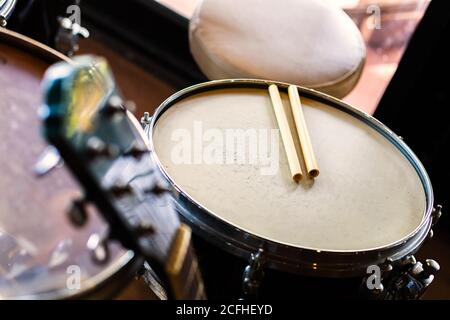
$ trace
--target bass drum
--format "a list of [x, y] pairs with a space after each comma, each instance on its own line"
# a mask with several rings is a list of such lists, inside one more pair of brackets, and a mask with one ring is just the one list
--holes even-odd
[[[423, 264], [417, 263], [412, 256], [427, 238], [433, 222], [433, 192], [427, 173], [415, 155], [398, 136], [372, 117], [336, 99], [312, 90], [299, 88], [306, 120], [321, 173], [315, 180], [306, 179], [297, 185], [292, 179], [268, 93], [268, 85], [276, 83], [282, 92], [284, 106], [289, 113], [288, 84], [258, 80], [223, 80], [197, 85], [179, 92], [168, 99], [158, 108], [152, 118], [143, 117], [155, 159], [164, 175], [177, 191], [175, 202], [179, 212], [196, 233], [196, 246], [209, 298], [239, 298], [243, 293], [252, 296], [257, 292], [264, 298], [334, 297], [359, 297], [362, 280], [379, 267], [386, 290], [394, 290], [387, 298], [394, 298], [396, 281], [404, 276], [411, 292], [399, 294], [406, 298], [417, 298], [431, 281], [438, 266], [432, 259]], [[369, 290], [368, 294], [380, 294], [380, 284], [375, 282], [375, 291]]]
[[129, 281], [138, 267], [142, 265], [142, 261], [134, 257], [134, 253], [112, 244], [109, 249], [109, 258], [103, 264], [93, 259], [93, 253], [87, 249], [87, 242], [92, 235], [102, 235], [108, 227], [100, 218], [95, 208], [88, 208], [89, 219], [84, 227], [78, 229], [70, 224], [67, 213], [75, 201], [81, 197], [81, 189], [62, 164], [40, 176], [36, 171], [38, 163], [51, 169], [55, 156], [42, 137], [38, 111], [41, 104], [41, 95], [40, 84], [43, 74], [50, 64], [68, 58], [37, 42], [7, 30], [0, 29], [0, 96], [3, 115], [0, 119], [1, 154], [0, 161], [0, 299], [62, 299], [80, 297], [86, 298], [111, 297]]

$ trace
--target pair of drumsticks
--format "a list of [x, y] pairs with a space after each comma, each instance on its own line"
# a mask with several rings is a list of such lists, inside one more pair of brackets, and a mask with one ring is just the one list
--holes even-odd
[[[269, 86], [269, 92], [274, 110], [287, 156], [293, 180], [297, 182], [301, 181], [304, 175], [302, 171], [299, 157], [295, 147], [294, 140], [289, 126], [288, 117], [284, 109], [278, 87], [274, 84]], [[302, 153], [306, 167], [308, 176], [313, 179], [319, 175], [319, 170], [310, 139], [305, 120], [299, 95], [297, 86], [291, 85], [288, 90], [290, 105]]]

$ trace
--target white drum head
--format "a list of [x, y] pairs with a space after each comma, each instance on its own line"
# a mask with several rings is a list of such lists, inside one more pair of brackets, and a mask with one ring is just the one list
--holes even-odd
[[[263, 174], [261, 169], [269, 166], [260, 161], [256, 164], [242, 163], [205, 163], [204, 155], [212, 143], [221, 144], [211, 136], [221, 132], [226, 142], [228, 129], [256, 130], [257, 133], [278, 128], [267, 90], [238, 88], [215, 90], [191, 96], [176, 103], [163, 113], [156, 123], [153, 133], [153, 144], [157, 155], [167, 174], [181, 190], [213, 214], [232, 225], [262, 238], [296, 247], [327, 251], [363, 251], [387, 246], [404, 238], [413, 233], [424, 219], [427, 203], [423, 184], [413, 165], [400, 150], [383, 135], [355, 116], [320, 102], [302, 98], [305, 116], [321, 174], [315, 181], [306, 179], [298, 185], [292, 180], [281, 138], [276, 149], [269, 149], [269, 154], [274, 160], [279, 153], [279, 159], [276, 163], [279, 170], [272, 174]], [[179, 154], [181, 143], [187, 143], [181, 136], [190, 136], [192, 144], [192, 163], [180, 163]], [[287, 111], [289, 106], [287, 95], [281, 94]], [[248, 139], [244, 147], [248, 149], [251, 143]]]

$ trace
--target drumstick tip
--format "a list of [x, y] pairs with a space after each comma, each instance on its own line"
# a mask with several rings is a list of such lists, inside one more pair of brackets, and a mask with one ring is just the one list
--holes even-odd
[[309, 176], [312, 178], [316, 178], [320, 175], [320, 171], [318, 169], [314, 169], [309, 171]]
[[302, 178], [303, 180], [303, 175], [300, 173], [298, 173], [293, 176], [293, 180], [298, 183], [301, 182]]

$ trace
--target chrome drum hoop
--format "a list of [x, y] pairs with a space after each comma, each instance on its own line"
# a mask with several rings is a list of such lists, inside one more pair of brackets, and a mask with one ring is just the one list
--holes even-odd
[[190, 96], [214, 90], [243, 88], [256, 89], [267, 88], [270, 84], [275, 84], [283, 91], [287, 91], [289, 84], [275, 81], [251, 79], [232, 79], [228, 80], [217, 80], [203, 83], [189, 87], [176, 93], [164, 101], [156, 110], [153, 116], [144, 123], [146, 132], [154, 159], [163, 175], [175, 189], [174, 203], [182, 218], [192, 227], [194, 231], [205, 240], [232, 254], [246, 259], [261, 248], [264, 250], [264, 258], [268, 267], [284, 271], [306, 275], [330, 277], [348, 277], [365, 275], [369, 265], [381, 265], [388, 259], [395, 261], [416, 253], [430, 233], [432, 222], [432, 213], [434, 200], [432, 186], [427, 173], [420, 161], [410, 148], [403, 142], [401, 138], [383, 124], [368, 114], [338, 99], [308, 88], [298, 87], [301, 97], [312, 99], [343, 111], [362, 121], [380, 133], [400, 151], [414, 167], [421, 180], [425, 193], [427, 202], [424, 217], [420, 225], [409, 235], [393, 243], [386, 246], [363, 251], [322, 251], [296, 247], [282, 244], [259, 237], [231, 225], [220, 219], [190, 197], [173, 181], [156, 155], [153, 143], [153, 131], [160, 116], [174, 104]]

